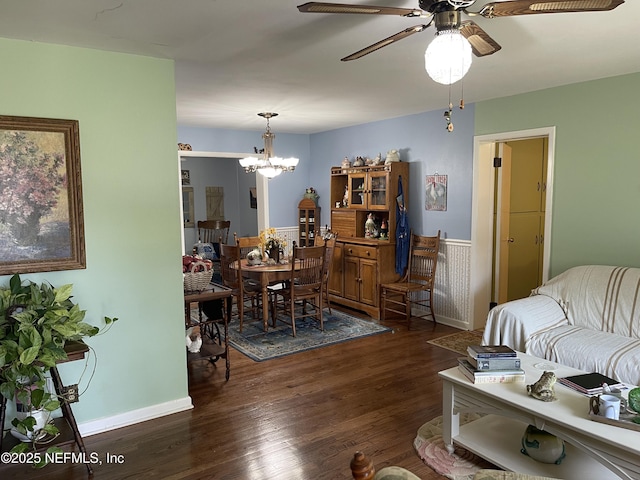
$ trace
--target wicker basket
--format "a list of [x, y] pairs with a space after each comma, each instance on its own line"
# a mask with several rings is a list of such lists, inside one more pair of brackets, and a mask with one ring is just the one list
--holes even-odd
[[[184, 292], [200, 292], [207, 288], [211, 281], [213, 274], [213, 269], [206, 270], [207, 266], [202, 262], [194, 262], [191, 266], [191, 272], [184, 273]], [[206, 269], [203, 271], [197, 272], [193, 271], [201, 265]]]

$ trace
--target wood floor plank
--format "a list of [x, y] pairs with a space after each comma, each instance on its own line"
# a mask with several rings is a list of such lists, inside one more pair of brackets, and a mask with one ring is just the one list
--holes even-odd
[[[94, 467], [96, 479], [170, 479], [175, 480], [208, 479], [233, 480], [351, 480], [349, 464], [355, 450], [362, 450], [372, 458], [378, 469], [392, 464], [410, 469], [424, 480], [439, 480], [443, 478], [424, 465], [415, 452], [412, 443], [417, 430], [423, 423], [440, 414], [442, 407], [442, 386], [436, 372], [456, 365], [458, 354], [428, 344], [427, 340], [455, 332], [454, 328], [416, 320], [408, 332], [405, 325], [387, 322], [394, 331], [263, 362], [256, 362], [233, 350], [230, 381], [225, 382], [224, 366], [201, 362], [191, 365], [189, 371], [189, 390], [195, 409], [85, 438], [86, 448], [104, 460], [107, 453], [123, 455], [124, 464], [103, 463]], [[48, 465], [43, 470], [35, 471], [28, 467], [0, 466], [0, 477], [20, 479], [86, 479], [85, 465]]]

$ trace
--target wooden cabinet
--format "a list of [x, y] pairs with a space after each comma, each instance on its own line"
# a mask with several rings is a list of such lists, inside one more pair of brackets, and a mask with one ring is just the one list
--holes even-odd
[[[379, 292], [380, 284], [396, 281], [399, 277], [395, 272], [395, 244], [396, 198], [398, 194], [398, 180], [402, 177], [403, 191], [406, 205], [408, 204], [409, 184], [409, 165], [403, 161], [389, 165], [343, 168], [334, 166], [331, 171], [331, 231], [338, 235], [334, 254], [329, 287], [330, 301], [366, 312], [371, 318], [380, 319]], [[387, 236], [365, 237], [365, 220], [372, 213], [379, 228], [383, 221], [388, 230]]]
[[300, 201], [298, 207], [299, 213], [298, 217], [299, 237], [299, 247], [314, 246], [314, 240], [316, 235], [320, 234], [320, 209], [313, 200], [306, 198]]
[[338, 234], [338, 238], [352, 237], [356, 238], [365, 237], [364, 225], [368, 215], [373, 214], [379, 227], [384, 221], [388, 228], [387, 238], [377, 238], [377, 240], [395, 240], [395, 234], [396, 212], [395, 207], [398, 190], [398, 179], [402, 177], [404, 197], [408, 200], [409, 178], [408, 162], [398, 162], [387, 165], [344, 168], [340, 167], [333, 167], [331, 171], [331, 230]]
[[363, 246], [351, 244], [347, 244], [343, 246], [344, 278], [344, 291], [343, 296], [347, 299], [372, 305], [377, 305], [377, 288], [376, 284], [377, 272], [377, 263], [376, 258], [378, 252], [376, 246]]

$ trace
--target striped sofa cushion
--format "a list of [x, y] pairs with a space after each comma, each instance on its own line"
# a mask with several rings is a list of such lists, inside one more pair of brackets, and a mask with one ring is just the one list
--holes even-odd
[[527, 341], [525, 351], [528, 354], [547, 359], [562, 364], [590, 372], [598, 372], [632, 385], [640, 385], [640, 339], [588, 329], [571, 325], [566, 325], [532, 335]]
[[586, 265], [572, 268], [555, 277], [533, 291], [533, 295], [546, 295], [556, 300], [565, 310], [570, 324], [594, 330], [615, 333], [622, 336], [640, 338], [640, 268], [593, 265]]

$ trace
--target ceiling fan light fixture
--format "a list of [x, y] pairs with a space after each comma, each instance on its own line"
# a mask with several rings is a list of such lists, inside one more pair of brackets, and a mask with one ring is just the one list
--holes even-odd
[[458, 29], [437, 31], [435, 39], [430, 43], [425, 52], [425, 68], [429, 76], [435, 81], [442, 84], [447, 85], [453, 84], [463, 78], [470, 68], [472, 61], [472, 51], [471, 46], [466, 38], [462, 35]]
[[283, 172], [293, 172], [298, 164], [300, 159], [294, 157], [284, 158], [274, 156], [273, 151], [273, 140], [275, 136], [270, 129], [269, 122], [270, 118], [277, 116], [277, 113], [266, 112], [257, 114], [267, 119], [267, 127], [265, 132], [262, 136], [265, 145], [263, 158], [250, 156], [245, 158], [239, 159], [239, 164], [244, 168], [246, 173], [252, 173], [257, 172], [268, 178], [273, 178], [279, 175]]

